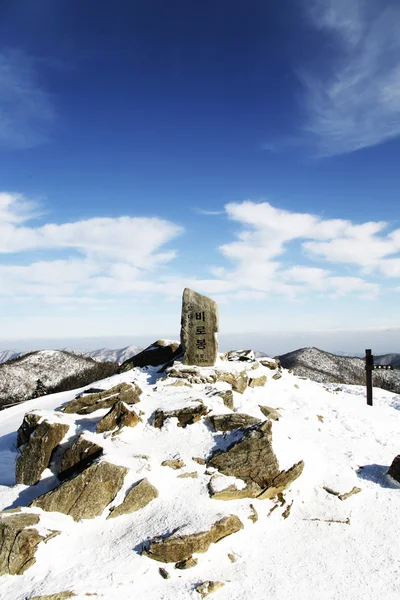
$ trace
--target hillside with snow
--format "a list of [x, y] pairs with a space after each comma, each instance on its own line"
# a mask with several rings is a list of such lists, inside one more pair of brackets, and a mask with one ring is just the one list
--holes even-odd
[[[158, 368], [137, 368], [95, 383], [94, 387], [113, 392], [124, 383], [139, 394], [133, 405], [124, 403], [124, 414], [130, 414], [131, 425], [105, 431], [99, 424], [110, 411], [110, 404], [102, 409], [103, 396], [86, 401], [80, 389], [39, 398], [3, 411], [0, 423], [0, 509], [18, 508], [41, 521], [38, 530], [43, 536], [58, 530], [58, 535], [38, 545], [34, 563], [20, 575], [0, 576], [0, 597], [15, 600], [69, 591], [79, 600], [92, 596], [106, 600], [140, 598], [151, 600], [201, 600], [209, 590], [216, 600], [263, 598], [270, 600], [360, 600], [381, 598], [397, 600], [400, 596], [398, 537], [398, 511], [400, 504], [400, 485], [386, 473], [399, 450], [400, 396], [375, 388], [373, 408], [366, 405], [364, 387], [324, 385], [299, 378], [287, 370], [275, 368], [274, 362], [221, 360], [213, 368], [185, 367], [178, 362], [165, 373], [158, 373]], [[95, 517], [79, 519], [76, 510], [82, 495], [67, 514], [42, 509], [48, 490], [66, 489], [79, 479], [79, 475], [61, 484], [56, 476], [62, 456], [79, 435], [102, 452], [93, 465], [113, 465], [126, 475], [116, 496]], [[270, 498], [268, 494], [239, 498], [246, 485], [240, 478], [224, 475], [210, 461], [246, 439], [257, 436], [266, 418], [272, 429], [272, 445], [282, 471], [304, 460], [304, 469], [284, 492]], [[17, 430], [28, 410], [43, 421], [62, 425], [68, 430], [37, 485], [15, 484]], [[227, 536], [192, 556], [185, 566], [153, 559], [165, 542], [171, 541], [178, 547], [190, 536], [197, 540], [216, 523], [226, 522], [226, 517], [242, 524]], [[146, 506], [115, 518], [131, 493], [145, 479], [155, 492]], [[163, 413], [194, 410], [197, 417], [181, 427], [177, 417], [158, 418]], [[242, 422], [242, 426], [230, 430], [217, 429], [215, 423]], [[89, 402], [91, 412], [72, 412]], [[232, 500], [215, 499], [226, 489]]]

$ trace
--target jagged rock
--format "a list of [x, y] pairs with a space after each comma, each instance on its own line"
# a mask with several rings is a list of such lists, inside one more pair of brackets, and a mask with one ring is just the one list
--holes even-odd
[[34, 485], [39, 481], [44, 470], [49, 466], [52, 453], [61, 441], [69, 429], [68, 425], [60, 423], [51, 423], [45, 420], [36, 427], [29, 440], [24, 446], [20, 455], [17, 459], [16, 466], [16, 484]]
[[198, 592], [201, 596], [203, 598], [223, 587], [226, 585], [222, 582], [216, 581], [206, 581], [196, 587], [196, 592]]
[[75, 441], [71, 447], [67, 449], [62, 458], [60, 468], [58, 474], [59, 479], [63, 480], [81, 472], [102, 455], [103, 451], [102, 447], [80, 436]]
[[400, 455], [397, 455], [394, 459], [388, 471], [388, 475], [389, 475], [394, 479], [400, 483]]
[[243, 528], [243, 524], [237, 516], [233, 515], [229, 515], [221, 519], [213, 524], [210, 530], [189, 535], [178, 536], [175, 534], [169, 536], [161, 540], [150, 540], [148, 549], [143, 551], [143, 555], [164, 563], [176, 563], [187, 559], [196, 553], [203, 553], [207, 551], [211, 543], [215, 543], [229, 535], [233, 534]]
[[243, 413], [231, 413], [225, 414], [211, 416], [210, 419], [212, 425], [216, 431], [231, 431], [239, 428], [248, 426], [253, 425], [260, 422], [260, 419], [251, 416]]
[[249, 379], [248, 386], [251, 388], [264, 386], [267, 380], [267, 378], [264, 374], [263, 376], [257, 377], [255, 378], [253, 377]]
[[171, 418], [178, 418], [178, 427], [185, 427], [198, 421], [207, 414], [208, 410], [204, 404], [200, 403], [198, 404], [184, 407], [176, 410], [166, 411], [160, 409], [155, 411], [154, 416], [154, 426], [161, 429], [166, 419]]
[[60, 410], [66, 413], [74, 413], [82, 415], [90, 414], [100, 409], [109, 408], [113, 407], [119, 401], [129, 405], [138, 403], [140, 400], [140, 395], [142, 391], [139, 386], [125, 383], [122, 383], [110, 389], [100, 393], [80, 396], [62, 406]]
[[143, 508], [159, 495], [157, 489], [145, 478], [140, 481], [133, 487], [129, 490], [122, 503], [122, 504], [112, 508], [110, 513], [107, 518], [108, 519], [117, 517], [121, 515], [133, 513]]
[[182, 363], [188, 365], [213, 366], [216, 360], [218, 347], [217, 343], [216, 334], [218, 330], [218, 308], [216, 303], [211, 299], [188, 288], [185, 288], [183, 293], [182, 302], [181, 325], [181, 344], [183, 352], [183, 356]]
[[[269, 498], [275, 496], [284, 489], [301, 474], [304, 466], [303, 460], [287, 471], [280, 471], [277, 459], [272, 447], [272, 421], [268, 421], [255, 425], [244, 431], [243, 436], [240, 440], [233, 442], [225, 451], [217, 450], [207, 462], [207, 466], [217, 468], [222, 474], [242, 479], [246, 484], [246, 488], [238, 490], [229, 488], [232, 497], [239, 498], [248, 497]], [[213, 498], [225, 499], [222, 493], [214, 494]]]
[[161, 466], [167, 466], [175, 470], [183, 468], [185, 465], [184, 461], [181, 459], [169, 459], [171, 460], [166, 460], [161, 463]]
[[184, 570], [195, 567], [198, 563], [198, 559], [191, 557], [187, 559], [182, 561], [180, 561], [175, 564], [175, 568], [180, 570]]
[[236, 351], [230, 351], [224, 354], [224, 360], [232, 361], [251, 362], [255, 361], [255, 355], [253, 350], [240, 350]]
[[233, 393], [230, 389], [226, 391], [222, 391], [217, 394], [221, 397], [225, 406], [233, 411], [234, 407]]
[[50, 512], [59, 512], [69, 515], [76, 521], [93, 518], [100, 515], [106, 507], [115, 497], [121, 488], [128, 469], [106, 462], [93, 464], [74, 478], [63, 483], [56, 488], [40, 496], [33, 501], [30, 506], [34, 506]]
[[26, 443], [27, 443], [32, 434], [37, 427], [42, 416], [32, 413], [26, 413], [23, 419], [23, 421], [17, 432], [17, 448]]
[[4, 511], [0, 513], [0, 576], [5, 574], [16, 575], [22, 574], [26, 570], [35, 563], [35, 555], [38, 544], [42, 541], [46, 541], [59, 532], [51, 532], [47, 535], [40, 535], [35, 527], [39, 522], [39, 515], [31, 513], [24, 513], [17, 510], [15, 511]]
[[130, 410], [122, 401], [118, 401], [111, 409], [98, 423], [96, 429], [96, 433], [102, 433], [106, 431], [111, 431], [118, 428], [119, 431], [124, 427], [134, 427], [139, 423], [140, 419], [134, 410]]
[[73, 597], [77, 597], [75, 593], [70, 591], [62, 591], [64, 592], [60, 592], [53, 594], [30, 597], [29, 600], [66, 600]]
[[266, 358], [265, 357], [259, 360], [260, 364], [272, 370], [274, 370], [280, 368], [280, 362], [278, 359]]
[[156, 366], [168, 363], [178, 357], [182, 352], [182, 350], [179, 343], [175, 342], [171, 342], [164, 340], [158, 340], [152, 344], [141, 352], [130, 358], [121, 365], [119, 369], [119, 374], [137, 367]]
[[274, 408], [267, 406], [263, 405], [259, 405], [259, 407], [262, 413], [266, 418], [278, 421], [281, 416], [279, 412]]
[[232, 387], [232, 390], [237, 392], [243, 394], [247, 387], [248, 381], [247, 373], [245, 371], [238, 373], [219, 371], [217, 374], [217, 381], [221, 381], [229, 383]]

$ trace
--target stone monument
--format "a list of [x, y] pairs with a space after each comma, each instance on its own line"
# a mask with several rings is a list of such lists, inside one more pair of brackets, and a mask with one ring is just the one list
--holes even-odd
[[188, 288], [184, 288], [182, 303], [181, 328], [181, 342], [183, 353], [183, 364], [189, 365], [208, 366], [213, 366], [216, 360], [218, 347], [217, 343], [216, 334], [218, 331], [218, 308], [215, 301]]

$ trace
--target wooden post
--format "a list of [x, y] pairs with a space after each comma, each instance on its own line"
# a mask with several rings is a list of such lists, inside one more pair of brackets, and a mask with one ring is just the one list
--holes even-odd
[[366, 355], [365, 358], [366, 380], [367, 404], [367, 405], [371, 406], [373, 405], [372, 382], [372, 373], [374, 366], [374, 362], [372, 352], [370, 348], [365, 350]]

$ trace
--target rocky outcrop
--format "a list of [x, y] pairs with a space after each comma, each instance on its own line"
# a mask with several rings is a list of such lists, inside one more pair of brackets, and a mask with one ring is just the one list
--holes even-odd
[[140, 400], [141, 389], [135, 384], [122, 383], [108, 390], [103, 392], [80, 396], [62, 406], [60, 410], [66, 413], [74, 413], [82, 415], [90, 414], [100, 409], [109, 408], [113, 407], [118, 402], [123, 402], [129, 405], [138, 403]]
[[17, 447], [23, 445], [28, 442], [32, 434], [38, 426], [41, 416], [37, 414], [33, 413], [26, 413], [23, 419], [23, 421], [17, 432]]
[[11, 511], [5, 511], [0, 514], [0, 576], [5, 574], [16, 575], [21, 574], [36, 562], [34, 558], [38, 544], [42, 541], [46, 541], [58, 533], [53, 531], [46, 535], [39, 534], [36, 527], [39, 523], [39, 515], [31, 513], [24, 513], [17, 510]]
[[[230, 498], [256, 497], [263, 498], [273, 497], [283, 490], [302, 473], [304, 464], [302, 460], [287, 471], [280, 471], [278, 461], [272, 447], [272, 421], [266, 421], [245, 430], [241, 439], [232, 443], [225, 451], [217, 450], [207, 462], [207, 466], [215, 468], [225, 475], [242, 479], [246, 484], [246, 488], [238, 490], [230, 488]], [[225, 499], [222, 495], [218, 494], [218, 498]]]
[[62, 480], [69, 478], [76, 474], [80, 473], [102, 455], [103, 451], [102, 447], [85, 439], [85, 438], [81, 436], [75, 440], [75, 441], [71, 447], [67, 449], [62, 458], [60, 468], [58, 474], [59, 479]]
[[388, 471], [388, 475], [389, 475], [395, 480], [400, 483], [400, 455], [397, 455], [394, 459]]
[[27, 485], [34, 485], [39, 481], [44, 470], [49, 466], [52, 454], [54, 450], [59, 444], [69, 429], [68, 425], [60, 423], [51, 423], [46, 420], [44, 420], [35, 428], [31, 436], [23, 448], [21, 453], [16, 462], [16, 483], [21, 483]]
[[59, 512], [69, 515], [76, 521], [93, 518], [102, 514], [103, 510], [112, 502], [122, 486], [127, 470], [126, 468], [106, 462], [93, 464], [74, 478], [63, 483], [55, 489], [44, 494], [33, 501], [31, 505], [50, 512]]
[[249, 379], [248, 386], [251, 388], [264, 386], [267, 380], [267, 378], [264, 374], [263, 376], [257, 377], [252, 377]]
[[208, 410], [204, 404], [198, 403], [178, 409], [169, 411], [159, 410], [155, 411], [154, 416], [154, 426], [161, 429], [165, 421], [169, 418], [178, 418], [178, 427], [185, 427], [198, 421], [207, 414]]
[[109, 519], [117, 517], [121, 515], [133, 513], [143, 508], [159, 495], [157, 490], [147, 479], [143, 479], [129, 490], [122, 504], [112, 508], [110, 513], [107, 518]]
[[166, 364], [178, 357], [182, 352], [182, 350], [179, 343], [175, 342], [170, 342], [163, 340], [158, 340], [141, 352], [126, 361], [120, 366], [119, 373], [123, 373], [136, 367], [155, 366]]
[[182, 364], [205, 366], [214, 366], [217, 356], [218, 346], [216, 336], [218, 329], [218, 308], [215, 301], [188, 288], [185, 288], [183, 293], [182, 302], [181, 325], [181, 344], [183, 352]]
[[219, 371], [217, 374], [217, 381], [221, 381], [226, 382], [232, 386], [232, 390], [241, 394], [243, 394], [247, 387], [248, 383], [248, 377], [246, 372], [244, 371], [238, 373], [230, 372]]
[[209, 417], [211, 424], [216, 431], [231, 431], [240, 428], [248, 426], [253, 425], [260, 422], [260, 419], [251, 416], [243, 413], [231, 413], [227, 414], [216, 415]]
[[118, 401], [105, 416], [101, 419], [97, 425], [96, 430], [97, 433], [102, 433], [108, 431], [118, 430], [119, 431], [124, 427], [134, 427], [139, 423], [140, 419], [134, 410], [130, 410], [122, 401]]
[[214, 523], [210, 530], [203, 532], [187, 535], [180, 536], [175, 534], [169, 536], [161, 540], [151, 540], [147, 549], [143, 551], [143, 555], [147, 556], [155, 560], [166, 563], [175, 563], [189, 559], [193, 554], [206, 552], [211, 544], [216, 542], [242, 529], [243, 525], [239, 518], [234, 515], [229, 515]]

